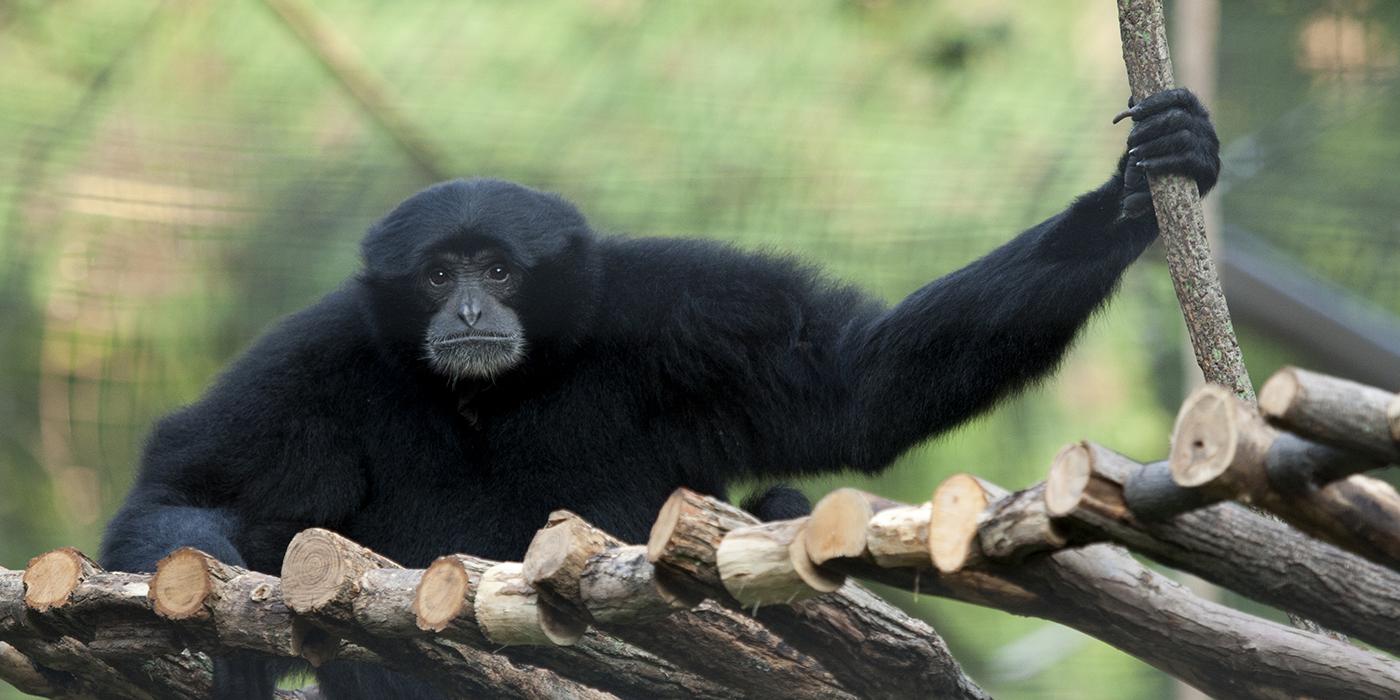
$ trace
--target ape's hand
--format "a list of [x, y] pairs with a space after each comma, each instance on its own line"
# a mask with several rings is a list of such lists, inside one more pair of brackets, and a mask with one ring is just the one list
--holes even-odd
[[1136, 218], [1153, 213], [1146, 175], [1178, 174], [1195, 179], [1202, 197], [1216, 184], [1220, 168], [1219, 142], [1208, 114], [1197, 98], [1187, 90], [1178, 88], [1157, 93], [1135, 104], [1130, 100], [1129, 109], [1115, 117], [1115, 123], [1125, 117], [1131, 117], [1135, 123], [1128, 137], [1128, 150], [1124, 157], [1122, 171], [1123, 183], [1122, 218]]

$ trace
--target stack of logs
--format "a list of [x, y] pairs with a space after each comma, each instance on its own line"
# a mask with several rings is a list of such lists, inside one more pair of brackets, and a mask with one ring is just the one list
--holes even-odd
[[[175, 551], [151, 574], [108, 572], [72, 548], [35, 557], [23, 572], [0, 571], [0, 677], [27, 692], [52, 697], [186, 698], [208, 693], [212, 656], [254, 653], [324, 663], [334, 659], [376, 663], [425, 679], [452, 697], [598, 698], [617, 697], [987, 697], [964, 673], [935, 632], [848, 580], [848, 576], [1060, 622], [1111, 644], [1216, 697], [1400, 698], [1400, 660], [1347, 641], [1343, 634], [1390, 654], [1400, 654], [1400, 502], [1395, 488], [1362, 472], [1400, 462], [1400, 396], [1298, 369], [1284, 369], [1264, 385], [1257, 412], [1221, 387], [1205, 387], [1188, 398], [1178, 418], [1168, 461], [1142, 465], [1091, 442], [1069, 445], [1056, 456], [1044, 482], [1012, 494], [966, 473], [947, 478], [925, 504], [906, 505], [847, 488], [828, 494], [808, 517], [766, 524], [718, 499], [679, 489], [663, 506], [646, 545], [627, 545], [565, 510], [553, 513], [520, 562], [494, 562], [467, 555], [442, 556], [425, 569], [409, 569], [325, 529], [306, 530], [291, 541], [279, 578], [230, 566], [192, 548]], [[1312, 631], [1261, 619], [1203, 599], [1138, 563], [1126, 549], [1327, 627]], [[312, 687], [283, 696], [317, 697]]]

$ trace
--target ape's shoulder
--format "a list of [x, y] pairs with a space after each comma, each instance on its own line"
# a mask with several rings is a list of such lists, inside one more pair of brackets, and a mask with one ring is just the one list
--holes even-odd
[[604, 328], [615, 327], [634, 333], [712, 333], [731, 338], [793, 338], [805, 325], [842, 323], [878, 306], [853, 286], [836, 282], [820, 270], [793, 257], [745, 250], [720, 242], [683, 238], [617, 238], [600, 242], [603, 298], [600, 316]]
[[348, 393], [365, 390], [364, 381], [378, 381], [385, 372], [376, 370], [383, 362], [376, 351], [373, 334], [361, 310], [358, 290], [349, 284], [309, 306], [278, 321], [227, 366], [198, 401], [169, 416], [160, 426], [162, 430], [183, 422], [205, 426], [237, 423], [241, 432], [276, 432], [286, 428], [288, 421], [325, 416], [346, 416], [358, 402]]

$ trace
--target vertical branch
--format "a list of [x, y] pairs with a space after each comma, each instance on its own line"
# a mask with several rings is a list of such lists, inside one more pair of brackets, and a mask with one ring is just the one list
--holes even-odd
[[[1194, 182], [1182, 175], [1149, 176], [1149, 185], [1175, 291], [1185, 319], [1196, 359], [1207, 381], [1228, 387], [1241, 398], [1253, 404], [1255, 396], [1234, 331], [1206, 234], [1200, 199]], [[1137, 100], [1174, 87], [1174, 83], [1161, 0], [1117, 0], [1124, 59], [1133, 96]]]

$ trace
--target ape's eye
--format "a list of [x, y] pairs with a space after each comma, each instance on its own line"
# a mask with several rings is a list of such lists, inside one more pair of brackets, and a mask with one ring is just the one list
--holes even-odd
[[428, 275], [428, 281], [433, 286], [441, 286], [447, 284], [450, 278], [450, 277], [447, 271], [443, 269], [433, 269]]
[[486, 275], [490, 280], [499, 282], [508, 279], [510, 275], [509, 268], [502, 264], [497, 264], [490, 267], [487, 271]]

